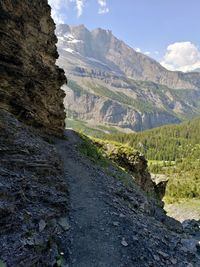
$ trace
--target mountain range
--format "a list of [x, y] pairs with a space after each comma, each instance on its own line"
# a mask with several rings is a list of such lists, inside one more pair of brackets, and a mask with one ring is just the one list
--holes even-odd
[[94, 30], [90, 31], [83, 25], [73, 26], [63, 24], [58, 26], [56, 32], [58, 40], [57, 44], [59, 55], [58, 63], [68, 74], [68, 84], [63, 87], [66, 94], [66, 98], [64, 102], [68, 119], [84, 122], [89, 127], [100, 129], [103, 125], [108, 132], [112, 129], [116, 129], [122, 131], [139, 131], [167, 124], [178, 123], [186, 119], [192, 118], [200, 114], [200, 73], [196, 72], [188, 73], [167, 70], [154, 60], [144, 54], [137, 52], [122, 41], [116, 38], [111, 31], [98, 28]]

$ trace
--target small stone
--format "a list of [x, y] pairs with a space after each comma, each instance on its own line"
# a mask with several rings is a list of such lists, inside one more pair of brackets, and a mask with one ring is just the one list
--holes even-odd
[[133, 238], [134, 241], [138, 241], [139, 240], [135, 235]]
[[126, 216], [124, 214], [120, 213], [119, 217], [121, 218], [125, 218]]
[[160, 259], [160, 257], [156, 255], [153, 255], [153, 257], [155, 261], [159, 261]]
[[175, 265], [177, 264], [177, 260], [173, 258], [174, 259], [170, 259], [170, 260], [174, 266]]
[[60, 218], [58, 221], [58, 224], [66, 231], [70, 229], [70, 224], [69, 226], [68, 218], [66, 217], [62, 217], [64, 218]]
[[158, 251], [159, 254], [164, 258], [168, 258], [169, 256], [169, 255], [162, 251]]
[[32, 246], [35, 244], [34, 239], [32, 238], [30, 238], [26, 240], [26, 244]]
[[114, 227], [115, 226], [119, 226], [119, 222], [113, 222]]
[[181, 239], [181, 242], [184, 247], [189, 251], [193, 253], [196, 253], [197, 249], [197, 247], [198, 241], [195, 239]]
[[128, 245], [128, 244], [125, 239], [126, 238], [122, 238], [121, 244], [125, 247], [129, 246]]
[[111, 215], [115, 215], [118, 216], [118, 213], [116, 212], [110, 212]]
[[188, 253], [189, 251], [186, 247], [182, 247], [180, 250], [185, 253]]
[[48, 225], [51, 227], [55, 228], [57, 224], [57, 223], [56, 219], [50, 219], [52, 220], [48, 221]]
[[44, 220], [40, 220], [39, 225], [39, 232], [41, 232], [45, 229], [46, 225], [46, 222]]

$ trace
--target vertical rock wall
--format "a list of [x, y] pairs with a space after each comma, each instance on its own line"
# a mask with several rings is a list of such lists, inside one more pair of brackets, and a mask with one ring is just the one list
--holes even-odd
[[0, 85], [0, 107], [14, 114], [19, 120], [36, 127], [43, 128], [51, 132], [58, 134], [64, 129], [64, 115], [63, 101], [64, 93], [60, 90], [60, 86], [65, 82], [65, 78], [63, 70], [54, 65], [58, 55], [55, 44], [57, 40], [54, 33], [55, 27], [54, 23], [50, 16], [50, 8], [47, 3], [47, 0], [37, 0], [33, 1], [29, 0], [0, 0], [0, 37], [1, 41], [0, 48]]

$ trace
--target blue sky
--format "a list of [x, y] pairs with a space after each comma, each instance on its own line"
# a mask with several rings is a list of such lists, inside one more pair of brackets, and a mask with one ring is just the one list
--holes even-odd
[[99, 27], [112, 30], [113, 34], [118, 38], [124, 41], [132, 47], [156, 59], [169, 69], [176, 69], [185, 71], [200, 68], [200, 36], [199, 32], [200, 20], [199, 11], [200, 13], [200, 0], [48, 0], [53, 9], [53, 16], [58, 23], [62, 22], [75, 25], [80, 24], [84, 24], [87, 28], [92, 29]]

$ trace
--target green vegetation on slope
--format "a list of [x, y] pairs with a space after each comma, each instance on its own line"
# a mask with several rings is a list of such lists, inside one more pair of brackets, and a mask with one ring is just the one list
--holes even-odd
[[[136, 185], [134, 181], [132, 176], [126, 172], [123, 168], [119, 167], [120, 165], [114, 163], [118, 160], [117, 153], [116, 153], [114, 158], [109, 154], [109, 150], [102, 147], [107, 143], [99, 139], [89, 137], [81, 133], [79, 133], [80, 137], [82, 138], [83, 142], [79, 147], [79, 149], [80, 153], [87, 157], [93, 162], [98, 165], [104, 168], [105, 173], [106, 173], [111, 176], [123, 183], [127, 188], [131, 189], [136, 187]], [[121, 144], [119, 144], [120, 148], [124, 147], [123, 151], [126, 151], [126, 146]], [[114, 144], [117, 146], [117, 143]]]
[[122, 128], [110, 125], [106, 125], [100, 124], [94, 125], [87, 123], [89, 122], [79, 120], [77, 119], [67, 119], [66, 117], [65, 122], [66, 128], [71, 128], [78, 132], [82, 132], [87, 135], [102, 138], [105, 136], [105, 133], [114, 134], [115, 134], [119, 133], [123, 131], [125, 132], [127, 130]]
[[143, 112], [152, 112], [159, 109], [150, 103], [137, 99], [138, 100], [131, 98], [122, 92], [118, 92], [118, 91], [115, 92], [106, 87], [88, 82], [87, 85], [94, 93], [101, 96], [106, 97], [110, 99], [121, 103], [132, 107]]
[[151, 172], [155, 173], [164, 174], [170, 177], [166, 192], [166, 199], [169, 201], [174, 201], [183, 198], [200, 198], [200, 121], [200, 117], [191, 121], [177, 125], [170, 125], [134, 134], [123, 134], [107, 135], [106, 138], [112, 140], [128, 144], [128, 145], [137, 149], [145, 155], [149, 161], [149, 167]]
[[199, 156], [200, 154], [199, 150], [194, 148], [200, 144], [200, 117], [191, 121], [186, 122], [179, 125], [168, 125], [138, 133], [125, 134], [121, 134], [110, 135], [106, 136], [107, 139], [114, 140], [118, 142], [125, 143], [139, 150], [146, 155], [148, 159], [155, 160], [174, 161], [175, 160], [184, 158], [191, 154], [195, 157]]
[[87, 124], [88, 123], [80, 120], [70, 119], [65, 119], [65, 122], [66, 128], [71, 128], [76, 131], [78, 132], [82, 132], [87, 135], [99, 136], [103, 136], [104, 135], [102, 130], [97, 127], [93, 127]]
[[85, 89], [77, 84], [78, 83], [72, 80], [68, 80], [67, 85], [69, 88], [70, 88], [79, 96], [82, 94], [88, 93]]

